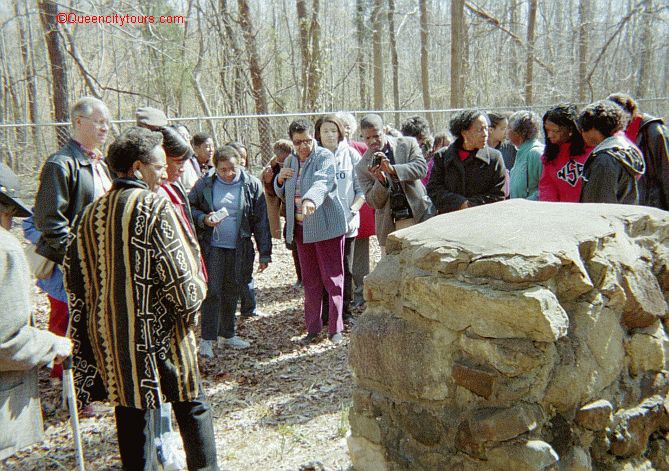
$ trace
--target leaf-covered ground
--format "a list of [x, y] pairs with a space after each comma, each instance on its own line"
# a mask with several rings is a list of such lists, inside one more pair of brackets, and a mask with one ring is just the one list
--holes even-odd
[[[348, 333], [343, 343], [334, 346], [327, 339], [308, 347], [301, 347], [295, 341], [304, 334], [303, 309], [303, 290], [293, 286], [296, 279], [290, 254], [279, 241], [275, 241], [273, 261], [268, 270], [256, 277], [257, 285], [258, 307], [266, 316], [238, 321], [238, 334], [253, 343], [248, 350], [216, 349], [216, 358], [200, 362], [206, 394], [213, 407], [219, 466], [227, 470], [290, 470], [311, 469], [344, 470], [351, 467], [346, 444], [352, 377], [347, 363]], [[23, 451], [0, 463], [0, 468], [11, 470], [70, 470], [76, 467], [68, 415], [60, 406], [60, 389], [50, 384], [47, 371], [43, 369], [40, 373], [40, 387], [45, 425], [45, 441]], [[117, 446], [114, 413], [97, 418], [80, 418], [85, 459], [88, 470], [121, 470]], [[45, 296], [35, 287], [36, 317], [39, 326], [46, 327], [48, 316], [48, 303]], [[379, 250], [372, 238], [372, 258], [378, 258]]]

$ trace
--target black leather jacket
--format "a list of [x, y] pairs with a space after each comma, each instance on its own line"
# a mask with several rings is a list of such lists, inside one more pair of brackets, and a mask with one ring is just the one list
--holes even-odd
[[[94, 187], [93, 168], [89, 158], [75, 141], [71, 139], [66, 145], [48, 158], [41, 170], [39, 188], [35, 199], [34, 222], [37, 229], [41, 231], [42, 235], [37, 243], [36, 252], [53, 261], [60, 264], [64, 258], [68, 234], [75, 217], [89, 204], [94, 200]], [[107, 166], [103, 163], [102, 167], [109, 177]]]
[[646, 165], [646, 171], [639, 181], [640, 204], [669, 210], [669, 135], [662, 119], [644, 114], [636, 143], [643, 154]]

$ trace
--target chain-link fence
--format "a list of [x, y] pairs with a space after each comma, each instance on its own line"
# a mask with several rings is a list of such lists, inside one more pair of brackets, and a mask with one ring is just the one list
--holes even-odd
[[[213, 137], [217, 146], [232, 141], [238, 141], [244, 144], [249, 152], [249, 162], [252, 170], [257, 171], [271, 158], [273, 142], [281, 138], [287, 138], [287, 129], [291, 121], [298, 118], [306, 118], [314, 121], [325, 113], [284, 113], [286, 114], [197, 117], [176, 118], [169, 120], [171, 124], [183, 124], [188, 127], [191, 135], [200, 132], [208, 133]], [[0, 160], [6, 163], [20, 175], [27, 195], [32, 195], [37, 184], [38, 172], [46, 158], [58, 149], [59, 138], [68, 138], [70, 127], [69, 123], [45, 123], [43, 124], [0, 124]], [[374, 112], [380, 114], [388, 125], [399, 128], [402, 122], [412, 115], [425, 116], [432, 124], [432, 133], [447, 131], [449, 119], [461, 109], [445, 109], [443, 110], [407, 110]], [[669, 97], [638, 100], [640, 108], [645, 112], [656, 116], [669, 117]], [[482, 108], [492, 111], [513, 111], [517, 109], [530, 109], [541, 115], [552, 105], [538, 105], [530, 107], [494, 107]], [[125, 128], [134, 124], [134, 120], [117, 120], [112, 122], [112, 135], [116, 135]], [[351, 111], [357, 120], [371, 111]], [[111, 136], [108, 143], [114, 140]]]

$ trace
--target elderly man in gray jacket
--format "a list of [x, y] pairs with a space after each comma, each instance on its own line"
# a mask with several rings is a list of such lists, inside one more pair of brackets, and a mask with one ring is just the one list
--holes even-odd
[[18, 178], [8, 167], [0, 163], [0, 460], [7, 458], [22, 448], [42, 439], [43, 430], [42, 418], [37, 386], [37, 367], [53, 362], [60, 363], [71, 353], [72, 345], [69, 339], [33, 327], [30, 293], [32, 281], [20, 242], [9, 232], [13, 216], [22, 217], [30, 216], [31, 212], [18, 197]]
[[427, 164], [415, 139], [410, 137], [395, 138], [385, 134], [381, 117], [375, 114], [369, 114], [362, 118], [360, 125], [362, 135], [369, 148], [356, 167], [359, 182], [364, 192], [367, 203], [376, 210], [376, 232], [381, 250], [384, 255], [387, 236], [392, 232], [424, 221], [434, 215], [434, 208], [421, 181], [427, 175]]

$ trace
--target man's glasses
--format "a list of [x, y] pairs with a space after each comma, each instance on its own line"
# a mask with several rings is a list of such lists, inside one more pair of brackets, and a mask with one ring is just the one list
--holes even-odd
[[307, 140], [293, 141], [293, 146], [296, 148], [306, 145], [310, 146], [313, 140], [311, 139], [305, 139]]
[[96, 127], [101, 128], [105, 127], [109, 128], [110, 125], [108, 120], [105, 119], [95, 120], [89, 117], [85, 116], [80, 116], [81, 119], [86, 119], [92, 122]]

